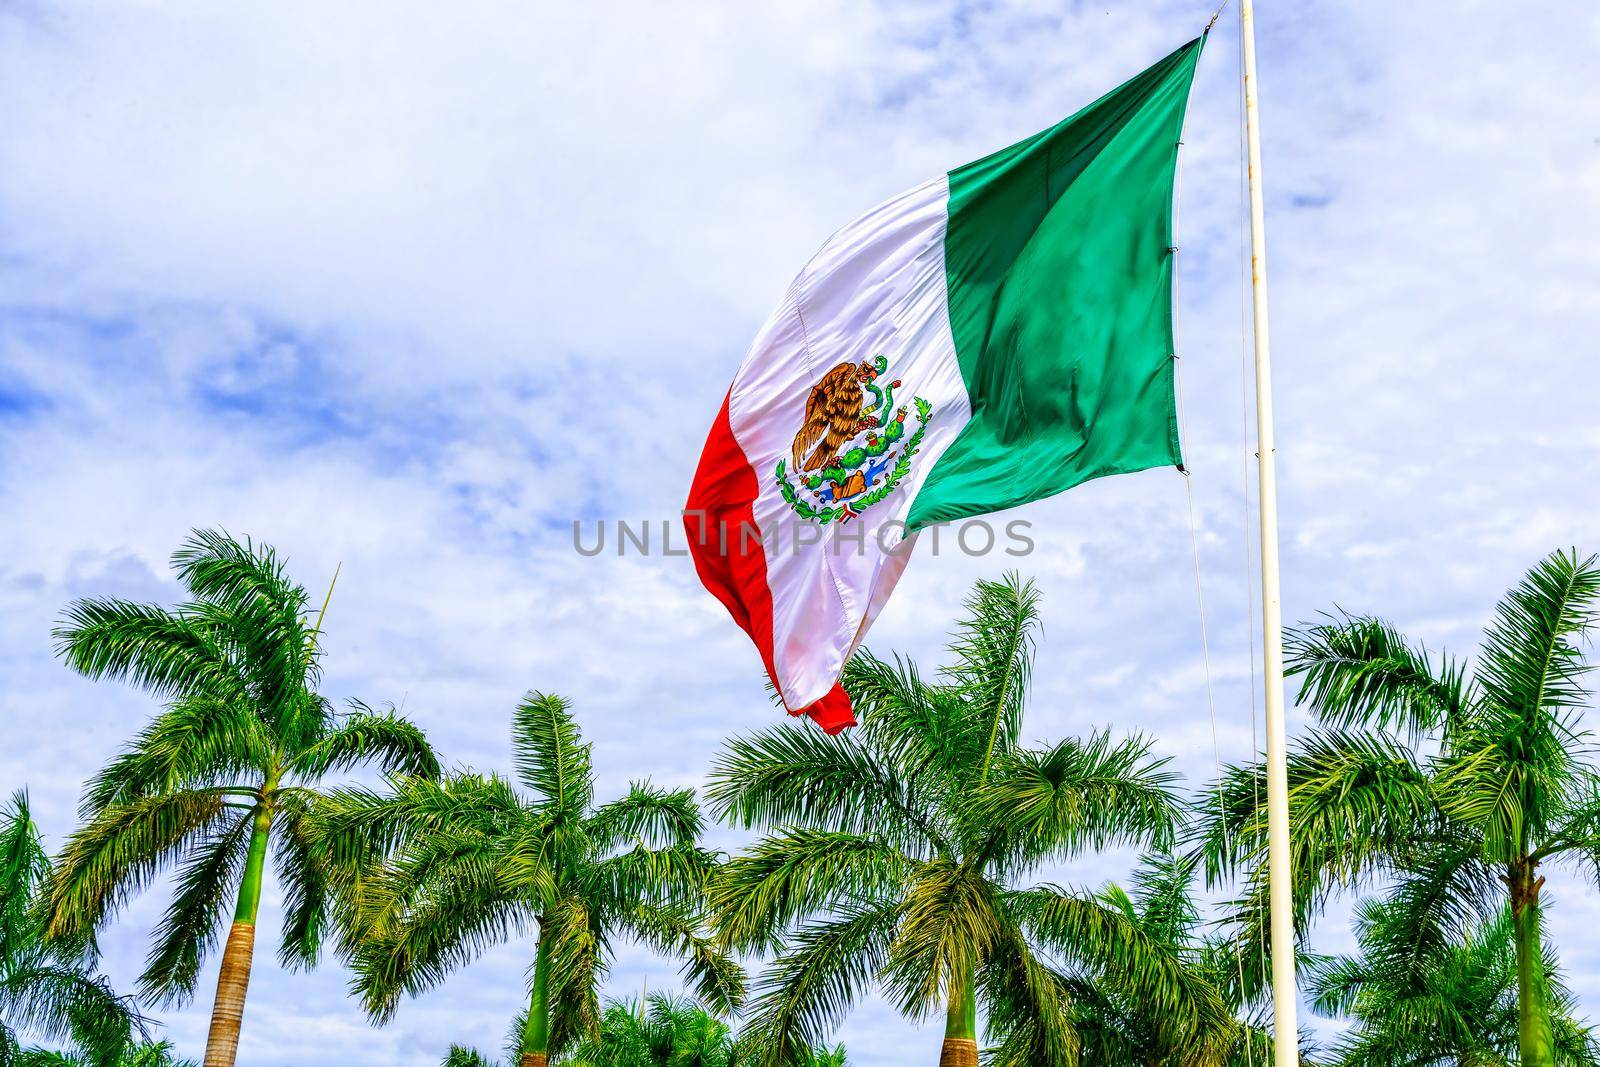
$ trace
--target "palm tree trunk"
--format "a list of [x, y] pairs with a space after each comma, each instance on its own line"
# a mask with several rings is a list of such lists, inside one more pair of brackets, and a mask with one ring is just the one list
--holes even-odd
[[541, 930], [536, 955], [536, 961], [519, 1067], [546, 1067], [548, 1058], [549, 1028], [549, 1008], [548, 991], [551, 964], [549, 946], [545, 940], [541, 921]]
[[251, 972], [256, 921], [271, 820], [271, 810], [264, 803], [257, 806], [234, 917], [223, 952], [203, 1067], [234, 1067], [244, 1007]]
[[947, 1013], [947, 1025], [939, 1062], [940, 1067], [978, 1067], [976, 1028], [975, 982], [972, 973], [957, 976], [952, 986]]
[[1519, 1050], [1521, 1067], [1554, 1067], [1553, 1038], [1548, 1011], [1546, 979], [1543, 968], [1539, 895], [1544, 878], [1534, 879], [1534, 865], [1524, 862], [1513, 866], [1509, 878], [1516, 954], [1519, 1013]]

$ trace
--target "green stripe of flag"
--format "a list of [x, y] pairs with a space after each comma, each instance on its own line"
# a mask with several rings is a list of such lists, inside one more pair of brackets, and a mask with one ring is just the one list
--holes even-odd
[[972, 418], [938, 461], [911, 507], [908, 524], [914, 528], [1004, 509], [1056, 494], [1095, 477], [1181, 463], [1173, 384], [1171, 194], [1185, 110], [1202, 36], [1048, 131], [950, 172], [945, 254], [949, 317], [958, 360], [972, 406]]

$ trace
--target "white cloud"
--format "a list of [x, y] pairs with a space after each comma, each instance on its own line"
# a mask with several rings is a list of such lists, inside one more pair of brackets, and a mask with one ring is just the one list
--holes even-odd
[[[771, 720], [751, 651], [681, 559], [578, 559], [568, 547], [572, 517], [666, 518], [680, 502], [718, 395], [773, 297], [826, 232], [886, 194], [1046, 124], [1179, 43], [1210, 15], [1203, 5], [1165, 3], [1140, 12], [1048, 3], [959, 6], [839, 3], [812, 5], [613, 5], [551, 9], [489, 5], [22, 5], [0, 14], [0, 532], [2, 787], [26, 782], [56, 839], [69, 828], [77, 788], [151, 708], [142, 696], [72, 678], [50, 656], [49, 625], [72, 596], [177, 597], [163, 560], [191, 525], [217, 524], [274, 541], [314, 589], [344, 564], [330, 619], [329, 693], [405, 703], [453, 759], [504, 768], [507, 714], [529, 685], [574, 697], [609, 792], [636, 776], [695, 783], [726, 734]], [[1260, 12], [1288, 618], [1333, 605], [1385, 613], [1465, 653], [1497, 596], [1535, 556], [1562, 543], [1600, 547], [1591, 339], [1599, 334], [1600, 103], [1581, 91], [1597, 15], [1575, 3], [1528, 18], [1482, 3], [1442, 21], [1426, 9], [1279, 7]], [[1041, 551], [1022, 563], [1048, 594], [1030, 734], [1049, 738], [1099, 725], [1150, 731], [1192, 781], [1212, 768], [1182, 480], [1168, 471], [1094, 483], [1026, 511]], [[1203, 57], [1186, 137], [1180, 268], [1186, 397], [1223, 759], [1243, 758], [1251, 742], [1240, 396], [1234, 52], [1226, 21]], [[372, 1035], [332, 967], [286, 976], [265, 957], [252, 987], [243, 1063], [428, 1062], [455, 1039], [494, 1049], [519, 1003], [526, 945], [493, 953]], [[968, 583], [1013, 561], [921, 558], [876, 627], [873, 643], [933, 661]], [[865, 1065], [932, 1059], [938, 1028], [911, 1031], [874, 1001], [842, 1033]], [[1554, 931], [1588, 1011], [1600, 1014], [1600, 970], [1580, 888], [1560, 885]], [[106, 944], [119, 978], [134, 974], [162, 900], [147, 894]], [[671, 984], [671, 969], [630, 951], [616, 972], [617, 991]], [[203, 1040], [206, 979], [198, 1007], [172, 1016], [171, 1033], [190, 1052]], [[1066, 875], [1090, 884], [1126, 868], [1126, 857], [1074, 864]], [[1321, 948], [1348, 941], [1335, 918]]]

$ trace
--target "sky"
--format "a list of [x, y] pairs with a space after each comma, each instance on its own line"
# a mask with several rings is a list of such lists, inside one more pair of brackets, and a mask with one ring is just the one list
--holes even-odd
[[[680, 557], [575, 553], [572, 524], [675, 517], [712, 417], [745, 348], [794, 273], [832, 230], [891, 194], [1051, 124], [1197, 34], [1212, 14], [1206, 2], [827, 2], [784, 4], [5, 3], [0, 18], [0, 789], [27, 788], [52, 846], [70, 832], [80, 787], [157, 708], [143, 693], [74, 677], [53, 656], [49, 629], [74, 597], [107, 595], [171, 603], [181, 596], [166, 560], [192, 527], [220, 527], [273, 543], [315, 597], [341, 567], [327, 620], [325, 692], [403, 708], [454, 764], [509, 769], [508, 716], [529, 687], [569, 696], [594, 748], [602, 798], [638, 779], [697, 786], [725, 737], [773, 722], [754, 651]], [[1593, 365], [1600, 328], [1599, 10], [1579, 0], [1542, 4], [1537, 20], [1507, 4], [1267, 3], [1258, 12], [1286, 620], [1335, 607], [1382, 614], [1430, 645], [1469, 655], [1500, 593], [1551, 549], [1600, 550], [1600, 433]], [[1095, 482], [1022, 511], [1038, 547], [1027, 559], [919, 551], [868, 643], [935, 665], [970, 583], [1017, 565], [1043, 588], [1045, 620], [1025, 734], [1041, 741], [1100, 729], [1145, 733], [1193, 787], [1253, 751], [1251, 438], [1244, 416], [1237, 14], [1227, 9], [1201, 59], [1189, 114], [1181, 176], [1177, 303], [1190, 479], [1164, 469]], [[524, 997], [530, 943], [495, 949], [374, 1031], [349, 997], [338, 961], [292, 975], [258, 954], [239, 1062], [307, 1067], [436, 1062], [452, 1041], [495, 1050]], [[1600, 1020], [1600, 902], [1574, 874], [1550, 880], [1553, 936], [1585, 1014]], [[908, 1024], [874, 998], [839, 1030], [859, 1067], [932, 1061], [942, 1028]], [[107, 972], [130, 988], [166, 899], [159, 888], [135, 898], [104, 940]], [[675, 966], [625, 946], [609, 979], [615, 995], [674, 987]], [[216, 961], [191, 1007], [162, 1013], [167, 1037], [199, 1057]], [[1079, 856], [1058, 877], [1089, 888], [1127, 874], [1131, 853]], [[1347, 912], [1334, 907], [1312, 937], [1323, 952], [1349, 948]], [[276, 924], [276, 889], [269, 881], [263, 939]]]

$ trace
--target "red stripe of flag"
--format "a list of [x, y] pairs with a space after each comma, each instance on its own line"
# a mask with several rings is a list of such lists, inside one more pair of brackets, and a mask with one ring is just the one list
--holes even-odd
[[[766, 580], [766, 560], [760, 534], [754, 520], [753, 505], [760, 489], [757, 477], [733, 433], [729, 416], [729, 400], [726, 396], [707, 439], [691, 488], [683, 519], [696, 569], [703, 585], [725, 605], [735, 621], [754, 641], [769, 676], [779, 690], [773, 656], [772, 599]], [[821, 700], [802, 710], [828, 734], [836, 734], [856, 724], [848, 695], [838, 683]]]

